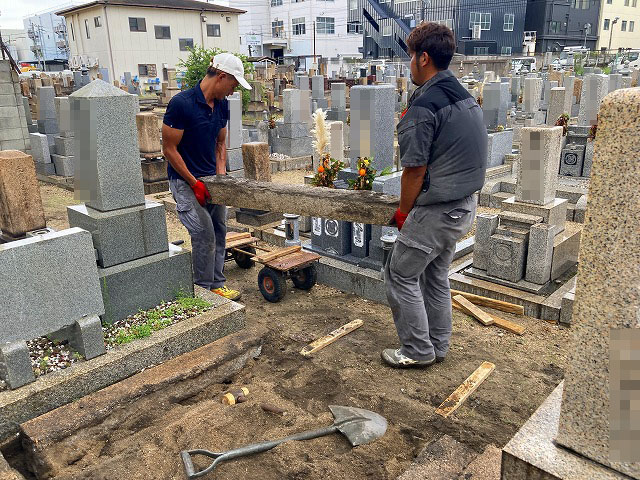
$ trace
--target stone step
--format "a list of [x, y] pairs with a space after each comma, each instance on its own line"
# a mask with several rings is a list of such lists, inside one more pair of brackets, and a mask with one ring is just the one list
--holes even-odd
[[537, 223], [541, 223], [543, 221], [543, 217], [539, 216], [520, 213], [513, 212], [509, 211], [503, 211], [499, 213], [499, 216], [501, 223], [504, 222], [512, 223], [516, 225], [522, 224], [529, 225], [533, 225]]

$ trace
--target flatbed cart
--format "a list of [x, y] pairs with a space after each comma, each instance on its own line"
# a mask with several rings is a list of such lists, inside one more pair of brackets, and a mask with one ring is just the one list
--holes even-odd
[[[318, 254], [301, 250], [301, 246], [293, 246], [274, 250], [270, 250], [256, 244], [258, 239], [251, 237], [250, 232], [228, 233], [226, 239], [227, 260], [234, 259], [241, 268], [251, 268], [256, 262], [264, 265], [258, 275], [258, 286], [264, 298], [268, 301], [273, 303], [280, 302], [287, 292], [286, 280], [290, 277], [295, 287], [304, 290], [309, 290], [316, 284], [317, 278], [316, 262], [321, 258]], [[256, 249], [264, 252], [256, 255]]]

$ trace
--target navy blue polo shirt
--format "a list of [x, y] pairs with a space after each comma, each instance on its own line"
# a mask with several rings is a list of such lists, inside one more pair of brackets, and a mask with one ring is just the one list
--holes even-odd
[[[180, 93], [171, 99], [164, 116], [163, 123], [172, 128], [183, 130], [183, 136], [177, 148], [189, 171], [197, 178], [216, 174], [216, 158], [215, 149], [217, 137], [221, 129], [225, 127], [229, 118], [229, 104], [227, 99], [219, 100], [215, 99], [213, 109], [208, 105], [198, 82], [196, 86]], [[167, 171], [170, 179], [182, 179], [169, 163]]]

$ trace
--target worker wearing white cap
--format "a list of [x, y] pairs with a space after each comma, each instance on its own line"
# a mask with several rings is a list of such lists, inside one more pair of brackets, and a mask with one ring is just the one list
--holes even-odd
[[240, 292], [229, 288], [225, 284], [226, 279], [223, 273], [225, 254], [226, 220], [226, 206], [216, 204], [200, 177], [226, 174], [226, 127], [229, 116], [229, 106], [227, 98], [240, 85], [247, 89], [252, 88], [244, 78], [244, 68], [241, 60], [233, 54], [221, 53], [212, 58], [205, 77], [192, 88], [181, 92], [170, 100], [164, 117], [162, 132], [163, 152], [169, 163], [168, 168], [169, 186], [175, 200], [178, 217], [189, 232], [191, 239], [194, 283], [232, 300], [240, 299]]

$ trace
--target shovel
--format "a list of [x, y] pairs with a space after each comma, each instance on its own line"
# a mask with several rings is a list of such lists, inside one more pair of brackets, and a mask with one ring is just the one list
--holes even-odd
[[[293, 440], [307, 440], [338, 432], [346, 436], [352, 446], [356, 446], [369, 443], [384, 435], [387, 427], [387, 422], [385, 418], [378, 414], [367, 410], [351, 407], [331, 405], [329, 408], [334, 416], [335, 422], [330, 426], [315, 430], [303, 432], [276, 440], [263, 442], [242, 447], [222, 453], [216, 453], [201, 449], [182, 451], [181, 455], [185, 470], [188, 479], [198, 478], [212, 471], [220, 463], [236, 458], [270, 450], [282, 443]], [[214, 459], [213, 463], [202, 471], [195, 471], [191, 455], [203, 455]]]

